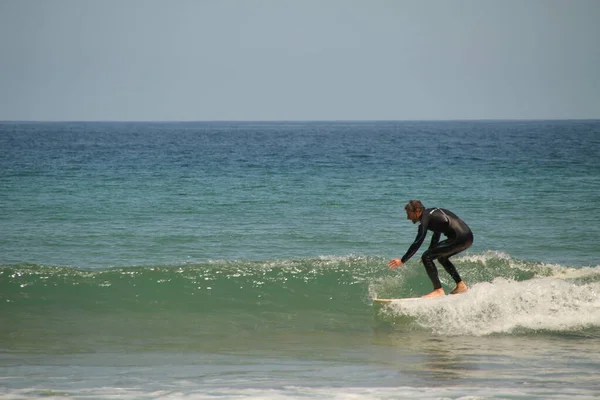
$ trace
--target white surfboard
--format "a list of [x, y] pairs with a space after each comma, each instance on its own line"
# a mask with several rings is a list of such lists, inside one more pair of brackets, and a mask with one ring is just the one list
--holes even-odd
[[376, 303], [384, 304], [388, 304], [394, 302], [404, 302], [420, 300], [426, 300], [420, 297], [416, 297], [414, 298], [402, 298], [392, 299], [394, 298], [384, 299], [375, 298], [372, 300]]

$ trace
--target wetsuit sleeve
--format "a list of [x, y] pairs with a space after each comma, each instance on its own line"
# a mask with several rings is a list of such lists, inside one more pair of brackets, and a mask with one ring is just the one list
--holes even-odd
[[419, 226], [417, 235], [414, 242], [409, 248], [406, 253], [401, 259], [402, 263], [407, 262], [418, 250], [422, 244], [427, 234], [427, 230], [425, 224], [421, 223]]
[[440, 232], [434, 232], [431, 242], [429, 247], [431, 248], [438, 244], [441, 234]]

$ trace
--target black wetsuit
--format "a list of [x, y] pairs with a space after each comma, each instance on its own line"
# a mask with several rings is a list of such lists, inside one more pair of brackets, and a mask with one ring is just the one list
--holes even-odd
[[[415, 240], [401, 260], [404, 263], [410, 259], [418, 250], [422, 244], [427, 234], [427, 230], [434, 232], [429, 248], [422, 255], [422, 260], [428, 275], [432, 282], [435, 290], [441, 288], [442, 286], [438, 276], [438, 272], [433, 260], [438, 259], [444, 268], [452, 277], [457, 284], [462, 280], [455, 267], [448, 258], [470, 247], [473, 242], [473, 235], [467, 224], [453, 213], [445, 209], [437, 208], [428, 208], [423, 210], [421, 217], [417, 236]], [[440, 236], [443, 233], [448, 239], [439, 242]]]

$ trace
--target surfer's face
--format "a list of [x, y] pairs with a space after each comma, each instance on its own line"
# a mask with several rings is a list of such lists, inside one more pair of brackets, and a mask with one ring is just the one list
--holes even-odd
[[407, 219], [411, 220], [413, 223], [414, 224], [420, 221], [420, 219], [422, 211], [420, 210], [415, 211], [408, 209], [406, 209], [407, 217]]

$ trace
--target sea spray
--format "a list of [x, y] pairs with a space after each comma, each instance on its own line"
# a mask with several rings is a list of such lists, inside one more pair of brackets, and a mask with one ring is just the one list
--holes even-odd
[[600, 282], [588, 283], [581, 285], [565, 280], [554, 278], [537, 278], [519, 282], [498, 278], [489, 283], [485, 282], [474, 284], [467, 293], [435, 299], [426, 299], [409, 302], [396, 302], [389, 305], [394, 315], [412, 317], [413, 323], [425, 329], [439, 335], [487, 335], [499, 333], [532, 332], [546, 331], [553, 332], [571, 332], [600, 327]]

